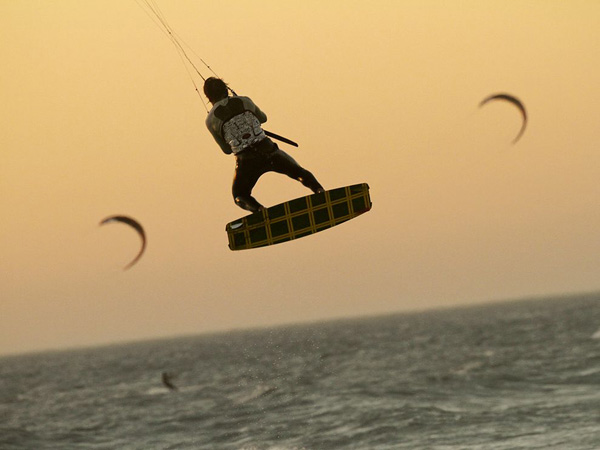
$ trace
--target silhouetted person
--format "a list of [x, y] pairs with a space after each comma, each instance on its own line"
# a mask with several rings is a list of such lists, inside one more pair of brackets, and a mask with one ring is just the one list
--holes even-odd
[[299, 181], [304, 185], [316, 193], [325, 191], [311, 172], [303, 168], [290, 156], [279, 148], [265, 133], [260, 125], [268, 120], [266, 114], [259, 109], [250, 98], [236, 95], [230, 96], [226, 83], [219, 78], [211, 77], [205, 80], [204, 91], [213, 106], [206, 120], [207, 127], [224, 153], [229, 154], [233, 153], [236, 158], [236, 166], [232, 192], [236, 204], [243, 209], [255, 212], [264, 208], [251, 194], [253, 188], [261, 175], [270, 171], [284, 174]]
[[165, 386], [171, 390], [177, 390], [177, 387], [171, 383], [171, 376], [169, 373], [165, 372], [163, 372], [162, 375], [162, 381]]

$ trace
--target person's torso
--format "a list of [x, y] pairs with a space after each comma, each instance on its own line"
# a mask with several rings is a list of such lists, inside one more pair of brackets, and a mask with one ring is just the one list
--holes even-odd
[[266, 137], [259, 120], [251, 111], [253, 105], [250, 100], [238, 97], [229, 97], [224, 101], [218, 102], [211, 112], [216, 120], [219, 131], [224, 140], [230, 145], [233, 153], [238, 153], [262, 140]]

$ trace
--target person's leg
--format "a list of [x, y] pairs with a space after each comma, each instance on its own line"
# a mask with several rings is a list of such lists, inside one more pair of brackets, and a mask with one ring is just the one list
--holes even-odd
[[312, 173], [301, 166], [289, 155], [278, 148], [271, 157], [271, 170], [275, 171], [275, 172], [284, 174], [301, 182], [302, 184], [316, 193], [325, 191], [323, 187]]
[[252, 158], [245, 158], [240, 155], [236, 157], [236, 166], [232, 188], [232, 193], [236, 204], [243, 209], [253, 212], [259, 211], [264, 208], [250, 193], [263, 172], [256, 164], [256, 160]]

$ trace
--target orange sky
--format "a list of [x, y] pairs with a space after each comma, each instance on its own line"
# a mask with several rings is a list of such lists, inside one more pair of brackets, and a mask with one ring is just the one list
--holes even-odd
[[[278, 0], [217, 2], [156, 0], [172, 26], [238, 93], [249, 96], [269, 115], [268, 129], [300, 142], [298, 150], [281, 145], [328, 188], [363, 182], [370, 184], [374, 210], [348, 224], [295, 242], [241, 253], [228, 250], [224, 224], [245, 214], [230, 199], [234, 159], [223, 155], [203, 125], [206, 114], [174, 47], [135, 0], [67, 1], [0, 0], [0, 54], [3, 60], [0, 75], [0, 211], [0, 354], [358, 315], [600, 289], [600, 174], [599, 81], [600, 5], [597, 1], [326, 1], [282, 2]], [[253, 192], [267, 206], [311, 192], [280, 175], [266, 174]], [[127, 273], [120, 270], [137, 252], [139, 241], [134, 232], [119, 224], [98, 228], [98, 221], [115, 213], [136, 217], [148, 231], [148, 248], [142, 260]], [[494, 92], [510, 92], [525, 102], [530, 118], [526, 133], [516, 145], [510, 145], [521, 124], [517, 109], [502, 101], [479, 109], [479, 101]]]

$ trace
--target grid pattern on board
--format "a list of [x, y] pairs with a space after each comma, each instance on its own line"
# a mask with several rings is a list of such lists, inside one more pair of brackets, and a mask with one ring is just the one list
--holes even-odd
[[298, 238], [321, 231], [349, 220], [369, 210], [371, 206], [368, 184], [364, 183], [339, 188], [289, 201], [252, 214], [230, 223], [226, 227], [229, 239], [229, 246], [231, 250], [237, 250], [253, 248], [280, 243]]

